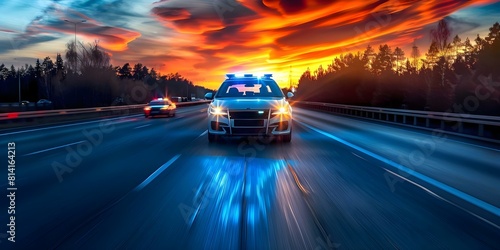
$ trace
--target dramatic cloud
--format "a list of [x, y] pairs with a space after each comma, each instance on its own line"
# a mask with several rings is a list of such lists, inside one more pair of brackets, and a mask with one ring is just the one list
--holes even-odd
[[[181, 0], [173, 0], [156, 3], [151, 12], [167, 27], [173, 29], [180, 34], [189, 34], [195, 47], [189, 48], [196, 53], [194, 57], [199, 61], [193, 66], [202, 70], [211, 70], [217, 72], [229, 71], [234, 68], [240, 68], [244, 70], [253, 70], [257, 68], [282, 69], [292, 65], [302, 67], [331, 60], [337, 54], [362, 50], [370, 44], [376, 48], [383, 43], [408, 49], [415, 40], [427, 37], [429, 27], [441, 19], [459, 10], [475, 4], [487, 4], [495, 1], [443, 1], [439, 0], [431, 1], [340, 1], [318, 0], [307, 1], [303, 0], [265, 0], [261, 1], [249, 0], [232, 1], [228, 0], [209, 1]], [[477, 25], [449, 18], [450, 24], [458, 31], [465, 31]], [[178, 45], [179, 50], [184, 50], [183, 45]], [[428, 45], [427, 40], [423, 46]], [[496, 20], [490, 20], [491, 24]]]
[[[287, 83], [291, 65], [294, 72], [292, 77], [296, 80], [307, 66], [315, 68], [320, 64], [327, 65], [336, 56], [343, 53], [362, 51], [370, 44], [376, 49], [382, 44], [402, 47], [408, 55], [415, 42], [423, 53], [429, 46], [429, 32], [439, 20], [446, 18], [453, 30], [452, 35], [468, 35], [486, 31], [500, 14], [500, 1], [476, 0], [430, 0], [426, 1], [398, 0], [333, 1], [326, 0], [164, 0], [155, 2], [144, 0], [130, 2], [115, 0], [77, 1], [56, 1], [37, 5], [36, 9], [29, 9], [26, 4], [18, 5], [10, 3], [6, 6], [13, 12], [18, 8], [34, 17], [21, 29], [12, 21], [0, 30], [0, 58], [35, 57], [24, 53], [40, 50], [36, 55], [54, 51], [46, 48], [59, 46], [58, 52], [64, 51], [64, 44], [73, 40], [76, 26], [63, 20], [78, 22], [83, 19], [87, 22], [77, 24], [77, 39], [86, 42], [100, 41], [100, 45], [112, 53], [112, 63], [117, 65], [141, 63], [165, 72], [178, 72], [199, 84], [203, 84], [216, 88], [226, 72], [247, 71], [263, 71], [274, 72], [281, 84]], [[15, 20], [14, 15], [8, 20]], [[18, 21], [26, 20], [27, 16]]]

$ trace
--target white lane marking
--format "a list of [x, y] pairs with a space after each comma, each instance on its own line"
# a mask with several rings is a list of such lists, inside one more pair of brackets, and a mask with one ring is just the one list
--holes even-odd
[[316, 132], [341, 143], [358, 151], [398, 169], [412, 176], [438, 188], [475, 205], [497, 216], [500, 216], [500, 208], [486, 202], [461, 191], [438, 181], [427, 176], [417, 172], [404, 166], [365, 149], [355, 145], [333, 135], [304, 123], [299, 121], [295, 121], [300, 124]]
[[133, 128], [136, 129], [137, 129], [149, 126], [152, 124], [147, 124]]
[[197, 137], [197, 138], [201, 137], [207, 134], [208, 132], [208, 130], [206, 130], [201, 134]]
[[448, 203], [463, 210], [481, 220], [497, 228], [498, 229], [500, 229], [500, 226], [499, 226], [492, 222], [472, 212], [465, 208], [442, 197], [428, 189], [410, 180], [391, 171], [384, 168], [383, 169], [392, 174], [416, 186], [431, 194], [431, 195]]
[[86, 141], [82, 140], [77, 142], [76, 142], [63, 145], [59, 146], [46, 149], [30, 153], [23, 155], [26, 156], [32, 155], [36, 154], [52, 150], [65, 147], [68, 146], [69, 146], [82, 143]]
[[360, 156], [353, 152], [350, 152], [357, 157], [366, 161], [366, 159]]
[[133, 190], [135, 191], [139, 191], [145, 187], [147, 185], [155, 178], [171, 165], [173, 163], [182, 155], [179, 154], [177, 155], [176, 155], [167, 162], [160, 167], [148, 177]]
[[143, 116], [142, 114], [140, 115], [134, 115], [121, 117], [104, 119], [92, 121], [76, 123], [67, 124], [48, 127], [39, 128], [35, 129], [30, 129], [21, 131], [17, 131], [8, 133], [0, 134], [0, 136], [1, 136], [24, 133], [38, 131], [52, 129], [74, 126], [86, 124], [99, 122], [108, 121], [126, 118], [130, 118], [134, 117]]

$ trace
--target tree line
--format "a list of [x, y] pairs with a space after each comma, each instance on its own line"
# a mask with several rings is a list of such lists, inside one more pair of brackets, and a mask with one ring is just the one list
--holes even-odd
[[21, 100], [36, 101], [40, 99], [47, 99], [52, 101], [55, 108], [74, 108], [145, 103], [154, 98], [176, 96], [201, 98], [208, 90], [201, 86], [195, 86], [193, 82], [178, 73], [161, 74], [155, 69], [139, 63], [133, 65], [126, 63], [122, 66], [114, 66], [110, 64], [110, 55], [100, 47], [98, 41], [88, 44], [69, 42], [66, 46], [65, 55], [57, 54], [54, 62], [48, 55], [41, 61], [37, 59], [34, 66], [27, 64], [17, 69], [13, 65], [7, 68], [4, 64], [0, 64], [0, 102], [18, 102], [19, 82], [21, 86]]
[[298, 99], [302, 100], [364, 106], [369, 106], [462, 113], [493, 115], [500, 115], [500, 26], [497, 21], [489, 30], [489, 34], [484, 38], [477, 35], [473, 43], [469, 38], [462, 40], [457, 34], [451, 39], [451, 30], [446, 20], [442, 19], [431, 33], [432, 41], [427, 52], [422, 56], [418, 46], [414, 45], [408, 57], [399, 46], [393, 49], [386, 44], [380, 45], [377, 53], [373, 47], [369, 46], [362, 52], [344, 54], [337, 57], [325, 68], [321, 65], [313, 72], [308, 68], [300, 77], [296, 94]]

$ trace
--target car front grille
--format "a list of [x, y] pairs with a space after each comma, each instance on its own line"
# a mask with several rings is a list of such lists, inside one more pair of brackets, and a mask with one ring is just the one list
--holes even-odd
[[269, 110], [237, 110], [231, 111], [230, 109], [229, 114], [231, 119], [267, 119], [269, 115]]
[[263, 127], [264, 125], [264, 120], [234, 120], [234, 127]]

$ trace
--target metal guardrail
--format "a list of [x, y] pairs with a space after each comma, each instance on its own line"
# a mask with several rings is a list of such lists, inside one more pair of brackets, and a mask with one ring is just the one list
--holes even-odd
[[[326, 103], [295, 101], [292, 105], [309, 109], [325, 111], [337, 114], [350, 116], [390, 123], [421, 128], [438, 132], [458, 135], [497, 143], [500, 142], [500, 117], [454, 113], [431, 112], [384, 108], [357, 106]], [[68, 121], [89, 118], [118, 116], [122, 115], [142, 113], [145, 104], [135, 105], [104, 107], [75, 109], [31, 111], [21, 112], [0, 113], [0, 127], [10, 127], [28, 122], [35, 122], [41, 124], [59, 121]], [[211, 101], [197, 101], [193, 102], [176, 103], [177, 107], [196, 105], [209, 103]]]
[[500, 142], [500, 117], [492, 116], [476, 115], [457, 113], [432, 112], [372, 107], [356, 106], [326, 103], [297, 101], [292, 105], [309, 109], [320, 110], [342, 115], [350, 116], [390, 123], [403, 125], [431, 130], [442, 133], [446, 133], [494, 142]]
[[[44, 124], [53, 122], [70, 121], [92, 118], [103, 117], [113, 117], [132, 114], [138, 114], [143, 112], [143, 108], [147, 104], [140, 104], [136, 105], [117, 106], [73, 109], [47, 110], [0, 113], [0, 128], [19, 127], [27, 124], [31, 125], [36, 124]], [[208, 103], [210, 101], [195, 101], [191, 102], [176, 103], [177, 107], [198, 105]]]

